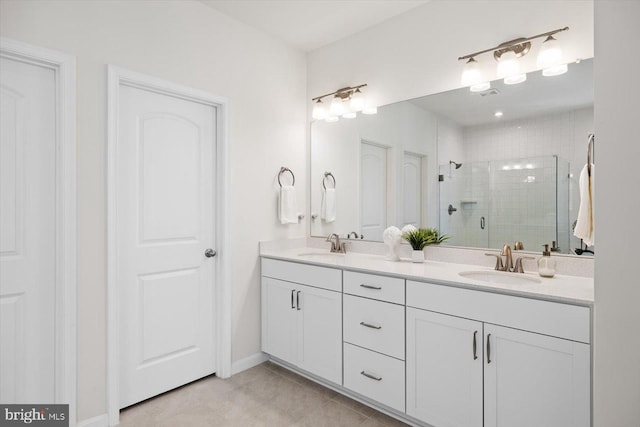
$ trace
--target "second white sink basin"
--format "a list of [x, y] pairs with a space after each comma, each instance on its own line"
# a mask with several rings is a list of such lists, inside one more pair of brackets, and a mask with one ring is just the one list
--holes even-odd
[[541, 283], [541, 280], [534, 277], [526, 276], [524, 274], [516, 273], [511, 273], [496, 271], [464, 271], [457, 274], [468, 279], [481, 281], [493, 284], [510, 285], [523, 285], [528, 284]]

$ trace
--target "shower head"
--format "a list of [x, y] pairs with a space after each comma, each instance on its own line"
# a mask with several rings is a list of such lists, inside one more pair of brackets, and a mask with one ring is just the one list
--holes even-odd
[[458, 168], [462, 167], [462, 163], [457, 163], [451, 160], [450, 160], [449, 164], [451, 164], [455, 165], [455, 169], [460, 169]]

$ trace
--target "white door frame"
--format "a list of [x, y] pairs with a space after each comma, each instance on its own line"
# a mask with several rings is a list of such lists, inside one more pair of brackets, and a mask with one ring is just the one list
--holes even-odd
[[76, 89], [76, 62], [74, 56], [0, 36], [0, 57], [40, 66], [53, 70], [55, 75], [56, 105], [55, 121], [56, 125], [55, 192], [55, 269], [55, 344], [54, 355], [55, 359], [54, 394], [55, 403], [69, 404], [69, 426], [76, 426], [76, 338], [76, 244]]
[[107, 404], [110, 426], [119, 424], [119, 348], [117, 274], [117, 199], [116, 188], [118, 137], [118, 112], [119, 94], [121, 85], [131, 86], [213, 106], [217, 110], [216, 143], [216, 193], [218, 200], [216, 204], [216, 249], [218, 253], [218, 265], [215, 279], [216, 283], [214, 308], [216, 321], [215, 340], [215, 348], [217, 364], [215, 374], [225, 379], [231, 375], [231, 315], [229, 235], [226, 231], [229, 218], [228, 211], [230, 200], [227, 189], [229, 168], [229, 152], [227, 132], [228, 101], [224, 98], [111, 65], [107, 65], [107, 72], [107, 236]]

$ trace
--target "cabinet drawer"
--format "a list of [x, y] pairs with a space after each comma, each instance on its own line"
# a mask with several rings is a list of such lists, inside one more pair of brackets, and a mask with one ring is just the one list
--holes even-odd
[[339, 292], [342, 291], [342, 271], [337, 269], [316, 266], [298, 263], [263, 258], [261, 265], [262, 269], [261, 274], [264, 276], [291, 282], [298, 283]]
[[404, 362], [378, 353], [345, 343], [344, 348], [344, 386], [349, 389], [399, 411], [405, 412], [405, 366]]
[[361, 296], [400, 304], [404, 304], [405, 300], [405, 292], [404, 279], [390, 277], [378, 275], [344, 271], [344, 292], [349, 294]]
[[490, 323], [586, 343], [590, 343], [590, 309], [585, 307], [493, 293], [419, 282], [407, 281], [407, 305], [413, 307]]
[[404, 306], [344, 294], [343, 301], [343, 336], [344, 341], [404, 360], [405, 350], [404, 352], [405, 322], [404, 316], [405, 310]]

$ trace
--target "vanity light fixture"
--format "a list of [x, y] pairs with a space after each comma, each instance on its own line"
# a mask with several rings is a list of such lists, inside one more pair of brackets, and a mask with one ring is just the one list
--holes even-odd
[[516, 84], [526, 81], [526, 74], [521, 71], [520, 58], [528, 53], [531, 49], [531, 41], [538, 38], [546, 37], [539, 52], [536, 64], [541, 69], [544, 76], [553, 76], [565, 73], [568, 65], [563, 61], [562, 52], [558, 42], [553, 36], [559, 32], [567, 31], [570, 27], [566, 27], [524, 38], [518, 38], [501, 44], [495, 47], [459, 57], [458, 60], [467, 60], [462, 75], [461, 84], [469, 87], [472, 92], [487, 90], [490, 86], [488, 80], [483, 76], [476, 58], [480, 55], [492, 52], [495, 60], [498, 61], [497, 70], [498, 78], [504, 79], [504, 84]]
[[[352, 87], [347, 87], [339, 89], [334, 92], [313, 98], [314, 104], [312, 114], [313, 119], [318, 120], [325, 120], [328, 122], [333, 122], [338, 121], [340, 117], [347, 118], [355, 118], [358, 112], [365, 114], [377, 114], [377, 107], [369, 105], [360, 89], [368, 85], [366, 83]], [[329, 96], [333, 96], [328, 110], [322, 100]]]

